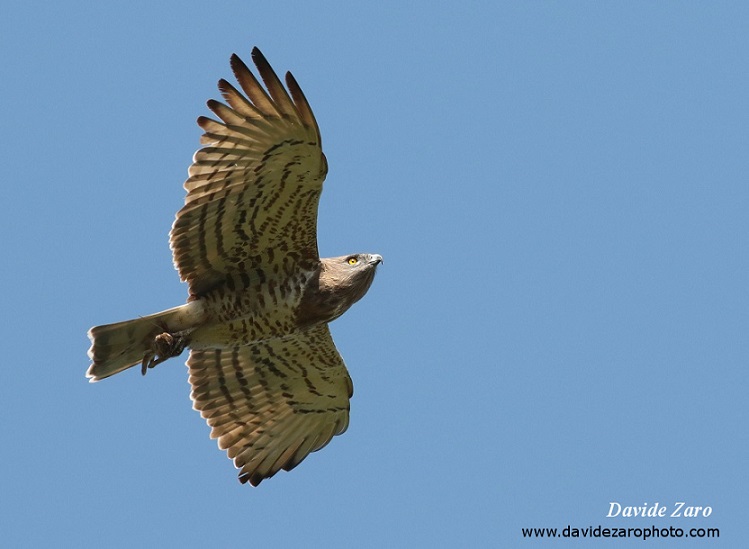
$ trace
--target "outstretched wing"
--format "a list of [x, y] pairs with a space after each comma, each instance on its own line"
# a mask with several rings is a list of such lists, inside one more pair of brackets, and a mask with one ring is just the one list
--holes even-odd
[[188, 361], [194, 406], [212, 427], [211, 438], [217, 438], [219, 447], [225, 449], [240, 471], [239, 480], [255, 486], [281, 469], [290, 470], [301, 462], [308, 454], [325, 446], [333, 437], [346, 431], [349, 420], [349, 400], [353, 392], [353, 386], [343, 361], [334, 344], [327, 324], [293, 336], [227, 349], [192, 350]]
[[315, 118], [301, 90], [291, 74], [285, 74], [289, 95], [260, 50], [253, 48], [252, 58], [266, 87], [267, 93], [245, 64], [234, 54], [230, 64], [245, 96], [223, 78], [217, 84], [228, 106], [212, 99], [207, 105], [222, 121], [200, 116], [198, 123], [205, 132], [200, 141], [205, 146], [196, 152], [185, 187], [188, 192], [184, 206], [178, 213], [170, 234], [174, 262], [183, 280], [188, 281], [191, 295], [204, 294], [234, 274], [261, 272], [282, 260], [284, 256], [315, 262], [319, 259], [316, 237], [317, 208], [327, 167]]

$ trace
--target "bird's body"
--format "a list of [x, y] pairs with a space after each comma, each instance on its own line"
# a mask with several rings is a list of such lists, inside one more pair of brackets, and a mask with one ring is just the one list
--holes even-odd
[[190, 295], [185, 305], [129, 321], [95, 327], [90, 330], [92, 363], [86, 375], [94, 382], [141, 363], [144, 372], [190, 347], [188, 363], [194, 404], [212, 428], [212, 433], [240, 469], [240, 480], [256, 485], [282, 468], [289, 470], [347, 428], [352, 383], [326, 326], [367, 293], [382, 257], [375, 254], [356, 254], [320, 259], [316, 239], [317, 206], [327, 168], [316, 121], [296, 81], [287, 73], [288, 94], [260, 52], [254, 48], [253, 56], [268, 93], [236, 55], [231, 64], [247, 98], [223, 79], [218, 84], [229, 106], [211, 100], [208, 105], [223, 121], [199, 118], [205, 146], [196, 153], [185, 187], [189, 193], [172, 229], [170, 242], [181, 278], [189, 283]]
[[191, 335], [192, 348], [198, 348], [216, 346], [230, 346], [238, 343], [244, 345], [257, 341], [281, 337], [296, 333], [300, 328], [296, 320], [298, 308], [303, 299], [304, 290], [309, 282], [315, 275], [314, 271], [300, 270], [295, 273], [287, 273], [261, 281], [247, 281], [247, 287], [239, 281], [230, 286], [222, 286], [211, 291], [192, 303], [201, 303], [203, 311], [204, 319]]

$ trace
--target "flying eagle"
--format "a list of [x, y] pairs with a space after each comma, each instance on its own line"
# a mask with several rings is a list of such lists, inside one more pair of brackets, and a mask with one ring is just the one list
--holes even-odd
[[140, 363], [143, 372], [189, 348], [188, 368], [192, 402], [211, 428], [211, 434], [239, 470], [239, 481], [256, 486], [282, 469], [290, 470], [347, 428], [353, 385], [344, 363], [332, 339], [328, 325], [367, 293], [382, 257], [376, 254], [358, 253], [332, 258], [319, 258], [316, 233], [318, 204], [327, 170], [318, 125], [307, 101], [291, 72], [286, 74], [287, 91], [259, 49], [251, 53], [265, 89], [238, 56], [232, 54], [231, 67], [242, 91], [223, 79], [217, 84], [226, 104], [211, 99], [207, 104], [220, 121], [200, 116], [197, 122], [204, 131], [184, 186], [188, 194], [170, 232], [170, 245], [179, 275], [190, 287], [186, 304], [145, 317], [91, 328], [88, 333], [92, 344], [88, 354], [92, 362], [86, 376], [96, 382]]

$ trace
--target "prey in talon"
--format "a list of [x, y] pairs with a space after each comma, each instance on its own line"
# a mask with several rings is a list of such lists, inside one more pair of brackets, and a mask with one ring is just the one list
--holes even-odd
[[155, 337], [153, 343], [153, 351], [146, 352], [143, 359], [141, 372], [144, 376], [148, 369], [152, 368], [168, 359], [180, 355], [188, 343], [182, 335], [174, 335], [167, 332], [163, 332]]

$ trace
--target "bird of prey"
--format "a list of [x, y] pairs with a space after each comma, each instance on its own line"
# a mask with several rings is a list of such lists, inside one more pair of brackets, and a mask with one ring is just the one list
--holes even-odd
[[189, 348], [188, 368], [192, 402], [211, 428], [211, 434], [239, 470], [239, 481], [256, 486], [282, 469], [291, 470], [309, 454], [320, 449], [348, 427], [352, 382], [327, 326], [367, 293], [382, 257], [376, 254], [359, 253], [329, 258], [319, 258], [316, 232], [318, 204], [327, 170], [318, 126], [307, 100], [291, 73], [285, 74], [288, 92], [258, 48], [251, 51], [264, 88], [239, 57], [232, 54], [231, 67], [242, 91], [223, 79], [217, 84], [225, 103], [211, 100], [206, 104], [219, 120], [200, 116], [197, 124], [205, 131], [188, 173], [185, 204], [178, 212], [170, 233], [170, 244], [176, 269], [189, 288], [187, 303], [149, 316], [91, 328], [88, 334], [92, 344], [88, 353], [92, 362], [86, 376], [96, 382], [140, 363], [142, 373]]

